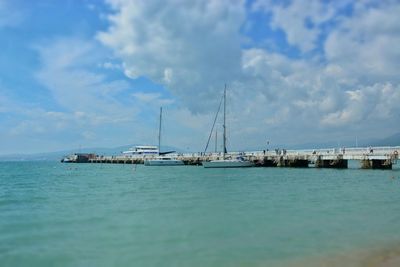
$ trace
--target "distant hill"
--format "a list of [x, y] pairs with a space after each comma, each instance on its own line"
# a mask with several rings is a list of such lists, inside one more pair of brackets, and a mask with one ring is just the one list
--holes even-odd
[[372, 140], [368, 145], [373, 146], [400, 146], [400, 133], [397, 133], [393, 135], [385, 138], [383, 139], [376, 140]]
[[[0, 161], [60, 161], [64, 156], [76, 153], [94, 153], [98, 155], [105, 155], [109, 156], [118, 155], [136, 145], [126, 145], [112, 148], [83, 148], [79, 150], [66, 150], [46, 153], [24, 154], [20, 154], [0, 155]], [[378, 146], [400, 146], [400, 133], [397, 133], [388, 137], [381, 139], [360, 140], [358, 145], [359, 147]], [[294, 145], [275, 145], [268, 148], [271, 149], [280, 148], [291, 149], [310, 149], [331, 148], [338, 147], [338, 142], [325, 142], [323, 143], [309, 143]], [[179, 153], [188, 152], [182, 149], [174, 147], [164, 146], [161, 151], [175, 151]], [[348, 140], [340, 143], [339, 146], [350, 147], [355, 147], [355, 140]], [[249, 148], [240, 151], [247, 151], [262, 150], [263, 148]]]
[[[329, 141], [320, 143], [316, 143], [312, 142], [300, 144], [294, 144], [290, 145], [284, 144], [273, 144], [269, 145], [269, 149], [281, 148], [288, 149], [316, 149], [331, 148], [335, 148], [339, 146], [342, 147], [355, 147], [356, 145], [354, 138], [353, 140], [341, 140], [339, 144], [337, 141]], [[382, 139], [363, 139], [358, 141], [358, 147], [381, 146], [400, 146], [400, 132], [393, 135]], [[264, 148], [257, 147], [259, 148], [249, 148], [242, 151], [250, 151], [263, 150]]]
[[[360, 147], [379, 146], [400, 146], [400, 133], [397, 133], [393, 135], [382, 139], [369, 139], [359, 140], [358, 142], [358, 146]], [[288, 149], [308, 149], [313, 148], [317, 149], [324, 148], [331, 148], [338, 147], [338, 143], [336, 142], [326, 142], [322, 143], [309, 143], [289, 146]], [[348, 147], [356, 147], [355, 140], [346, 140], [340, 142], [339, 146]]]
[[[111, 148], [84, 148], [77, 150], [67, 150], [52, 152], [44, 153], [22, 154], [18, 154], [0, 155], [0, 161], [57, 161], [61, 160], [64, 156], [76, 153], [93, 153], [99, 155], [105, 155], [109, 156], [118, 155], [132, 147], [137, 145], [127, 145]], [[184, 152], [183, 150], [175, 147], [163, 146], [161, 151], [169, 151]]]

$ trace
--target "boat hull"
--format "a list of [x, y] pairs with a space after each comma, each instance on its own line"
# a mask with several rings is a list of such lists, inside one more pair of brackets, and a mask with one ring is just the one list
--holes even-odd
[[250, 167], [254, 167], [255, 165], [253, 162], [249, 161], [244, 161], [224, 160], [214, 160], [216, 161], [212, 161], [204, 162], [202, 163], [204, 168], [237, 168]]
[[184, 162], [181, 160], [145, 160], [144, 163], [145, 166], [177, 166], [184, 165]]

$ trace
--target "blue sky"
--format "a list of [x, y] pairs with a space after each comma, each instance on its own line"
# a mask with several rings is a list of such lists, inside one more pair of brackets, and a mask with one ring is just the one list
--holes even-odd
[[400, 3], [396, 1], [326, 1], [308, 0], [276, 1], [264, 0], [242, 1], [215, 0], [207, 1], [155, 1], [95, 0], [45, 1], [0, 0], [0, 154], [45, 152], [84, 147], [111, 147], [129, 144], [157, 144], [157, 125], [159, 107], [164, 106], [163, 142], [167, 145], [193, 150], [203, 150], [224, 85], [228, 83], [228, 133], [230, 149], [263, 148], [267, 139], [272, 144], [294, 144], [384, 137], [400, 131]]

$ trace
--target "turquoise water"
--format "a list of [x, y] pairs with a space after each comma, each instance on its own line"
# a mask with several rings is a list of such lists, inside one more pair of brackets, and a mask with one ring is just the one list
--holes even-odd
[[30, 162], [14, 163], [0, 162], [0, 266], [220, 266], [284, 266], [287, 262], [372, 247], [377, 247], [400, 241], [400, 170], [365, 170], [351, 169], [345, 170], [274, 168], [225, 169], [205, 169], [201, 167], [155, 167], [137, 166], [136, 170], [130, 165], [64, 164], [53, 162]]

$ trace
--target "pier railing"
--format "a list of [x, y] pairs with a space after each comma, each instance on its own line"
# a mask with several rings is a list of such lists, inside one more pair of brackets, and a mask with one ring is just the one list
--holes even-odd
[[[276, 149], [272, 150], [237, 152], [230, 152], [225, 155], [229, 158], [243, 157], [256, 163], [261, 166], [298, 166], [307, 167], [309, 162], [320, 164], [320, 166], [330, 166], [341, 163], [341, 166], [347, 166], [347, 160], [360, 160], [364, 166], [392, 166], [392, 164], [396, 164], [399, 157], [400, 146], [384, 146], [382, 147], [364, 147], [342, 148], [309, 149], [297, 150]], [[142, 163], [147, 159], [157, 158], [157, 155], [133, 156], [134, 155], [98, 156], [88, 158], [85, 162], [98, 163], [117, 163], [138, 164]], [[209, 152], [205, 153], [179, 153], [169, 154], [170, 157], [176, 158], [182, 160], [189, 165], [199, 165], [204, 161], [217, 160], [223, 157], [222, 152]]]

